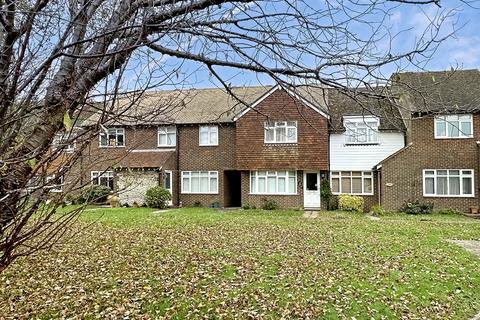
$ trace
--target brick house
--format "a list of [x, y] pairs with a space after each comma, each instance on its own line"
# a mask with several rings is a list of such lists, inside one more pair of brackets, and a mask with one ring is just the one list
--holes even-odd
[[[298, 208], [324, 208], [320, 195], [320, 180], [329, 178], [329, 171], [334, 170], [331, 180], [335, 193], [356, 193], [357, 171], [363, 176], [361, 184], [370, 194], [361, 193], [367, 201], [367, 208], [377, 200], [372, 166], [403, 146], [402, 122], [398, 122], [397, 112], [385, 111], [391, 106], [382, 101], [367, 101], [370, 106], [375, 106], [374, 114], [362, 114], [363, 105], [333, 89], [315, 89], [304, 87], [293, 89], [276, 87], [233, 88], [234, 92], [242, 103], [230, 97], [228, 93], [219, 89], [203, 89], [149, 93], [134, 101], [126, 97], [117, 100], [116, 117], [111, 121], [107, 121], [99, 138], [93, 139], [76, 164], [76, 172], [82, 184], [90, 183], [107, 185], [118, 192], [122, 203], [142, 204], [145, 191], [153, 185], [164, 185], [172, 194], [172, 206], [202, 205], [206, 206], [237, 207], [242, 205], [261, 206], [265, 200], [275, 200], [281, 207]], [[335, 140], [338, 135], [345, 142], [345, 121], [354, 117], [359, 125], [374, 116], [379, 122], [377, 144], [368, 143], [339, 148]], [[82, 126], [94, 125], [100, 115], [94, 114], [83, 121]], [[344, 189], [347, 170], [352, 190]], [[341, 162], [355, 164], [345, 167]], [[124, 113], [123, 106], [129, 107]]]
[[480, 103], [480, 72], [476, 70], [459, 70], [444, 72], [402, 73], [393, 76], [396, 82], [393, 88], [399, 96], [408, 132], [408, 145], [382, 161], [377, 165], [381, 189], [379, 203], [389, 209], [398, 209], [407, 201], [417, 200], [434, 204], [434, 209], [452, 208], [465, 212], [469, 211], [470, 207], [479, 205], [479, 189], [478, 174], [479, 164], [480, 118], [478, 114]]

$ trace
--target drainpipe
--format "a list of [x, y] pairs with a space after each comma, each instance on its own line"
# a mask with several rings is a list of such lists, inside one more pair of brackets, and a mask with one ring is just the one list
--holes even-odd
[[477, 179], [477, 187], [474, 192], [476, 192], [477, 198], [477, 206], [479, 206], [480, 208], [480, 196], [479, 192], [480, 188], [480, 176], [479, 178], [480, 170], [480, 141], [476, 141], [477, 149], [477, 171], [476, 175]]
[[[176, 171], [175, 169], [176, 175], [176, 188], [177, 206], [181, 207], [180, 194], [180, 181], [181, 177], [179, 165], [179, 156], [180, 152], [179, 151], [180, 147], [179, 130], [180, 132], [178, 125], [176, 128], [176, 148], [175, 152], [176, 162]], [[174, 178], [172, 174], [172, 179], [171, 184], [172, 182], [172, 188], [174, 187], [173, 182]]]

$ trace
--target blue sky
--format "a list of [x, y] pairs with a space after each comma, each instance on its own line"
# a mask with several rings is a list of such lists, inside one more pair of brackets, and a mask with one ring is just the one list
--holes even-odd
[[[431, 21], [441, 16], [446, 16], [440, 31], [441, 37], [454, 33], [440, 44], [437, 51], [428, 59], [422, 59], [420, 56], [414, 65], [405, 60], [398, 63], [382, 67], [380, 71], [386, 79], [395, 71], [442, 70], [454, 68], [468, 69], [475, 68], [480, 69], [480, 3], [473, 2], [469, 5], [459, 0], [440, 0], [441, 8], [434, 4], [426, 5], [389, 4], [390, 14], [384, 22], [384, 27], [396, 36], [393, 41], [378, 42], [378, 48], [379, 52], [390, 47], [394, 53], [409, 51], [428, 28]], [[181, 62], [181, 67], [177, 77], [172, 77], [174, 83], [177, 78], [179, 83], [173, 84], [162, 84], [156, 89], [166, 89], [179, 86], [194, 87], [211, 87], [220, 85], [203, 66], [190, 62]], [[166, 70], [171, 70], [180, 63], [177, 59], [166, 56], [160, 56], [154, 52], [151, 61], [147, 64], [134, 64], [128, 73], [128, 80], [132, 83], [138, 80], [138, 76], [142, 74], [148, 74], [150, 70], [154, 70], [160, 80]], [[272, 84], [274, 82], [268, 76], [249, 72], [242, 72], [235, 69], [217, 68], [218, 71], [227, 82], [234, 86], [243, 86]], [[312, 0], [312, 5], [324, 6], [325, 0]], [[352, 28], [358, 28], [355, 24]], [[131, 84], [126, 86], [132, 88]], [[362, 29], [357, 30], [361, 33]]]

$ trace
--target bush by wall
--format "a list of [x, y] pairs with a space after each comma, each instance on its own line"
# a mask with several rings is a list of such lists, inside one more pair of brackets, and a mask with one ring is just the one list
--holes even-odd
[[107, 199], [108, 195], [110, 194], [112, 190], [108, 186], [98, 185], [91, 185], [84, 188], [75, 202], [80, 203], [104, 203]]
[[400, 212], [402, 212], [408, 214], [431, 214], [433, 211], [433, 203], [425, 203], [418, 201], [420, 200], [417, 200], [413, 201], [409, 201], [405, 202], [403, 206], [400, 208]]
[[376, 204], [372, 206], [370, 210], [370, 214], [374, 216], [383, 216], [389, 213], [389, 212], [380, 205], [378, 204]]
[[268, 199], [264, 199], [264, 203], [263, 204], [262, 209], [267, 210], [275, 210], [279, 208], [279, 207], [278, 203], [274, 200]]
[[160, 186], [156, 186], [147, 190], [147, 191], [145, 195], [145, 203], [148, 207], [155, 208], [163, 209], [167, 207], [168, 203], [171, 199], [171, 196], [170, 191]]
[[344, 194], [346, 195], [339, 195], [338, 198], [338, 209], [344, 211], [363, 212], [364, 205], [364, 201], [362, 197], [358, 196], [350, 195]]

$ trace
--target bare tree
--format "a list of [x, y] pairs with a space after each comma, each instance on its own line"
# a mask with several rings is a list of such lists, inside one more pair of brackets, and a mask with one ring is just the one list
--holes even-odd
[[[8, 0], [1, 3], [0, 22], [0, 273], [16, 258], [49, 246], [64, 231], [67, 224], [75, 218], [77, 212], [54, 214], [62, 199], [46, 202], [48, 190], [74, 164], [75, 156], [61, 158], [61, 149], [81, 137], [82, 144], [77, 153], [101, 130], [101, 125], [109, 120], [109, 111], [118, 92], [128, 89], [125, 80], [141, 68], [150, 76], [136, 88], [140, 93], [149, 88], [179, 83], [192, 65], [200, 66], [229, 91], [228, 79], [222, 77], [222, 71], [226, 68], [266, 74], [278, 82], [298, 82], [345, 89], [353, 79], [360, 84], [369, 84], [373, 78], [381, 78], [381, 67], [403, 61], [415, 62], [416, 57], [427, 59], [433, 54], [439, 42], [450, 34], [441, 33], [442, 23], [453, 14], [452, 10], [440, 11], [410, 49], [399, 53], [388, 46], [397, 35], [391, 34], [386, 21], [399, 5], [440, 6], [441, 0], [369, 0], [365, 1], [327, 0], [315, 4], [308, 1], [275, 0], [269, 1], [235, 0]], [[99, 122], [78, 134], [71, 129], [91, 107], [102, 113]], [[34, 177], [54, 167], [53, 178], [32, 188], [28, 187]], [[59, 133], [63, 138], [58, 149], [52, 151], [51, 144]], [[32, 199], [31, 192], [36, 192], [41, 195]]]

